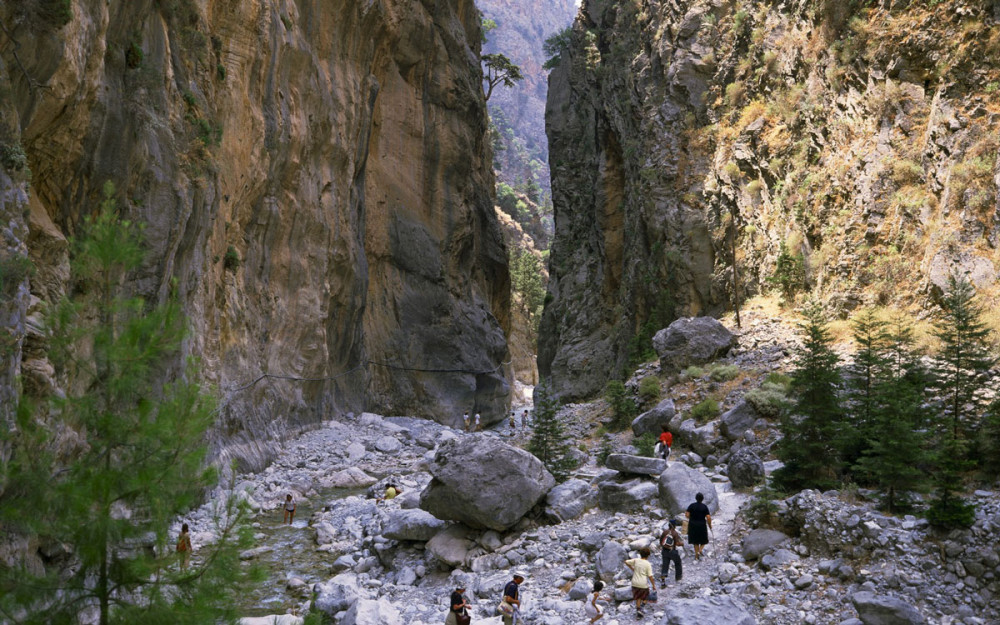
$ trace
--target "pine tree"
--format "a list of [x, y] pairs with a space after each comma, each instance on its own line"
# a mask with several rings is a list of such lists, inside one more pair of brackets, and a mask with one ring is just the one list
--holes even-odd
[[846, 466], [851, 466], [859, 460], [866, 450], [873, 435], [873, 428], [878, 398], [877, 388], [887, 375], [888, 360], [887, 351], [888, 336], [886, 322], [876, 317], [873, 309], [865, 309], [853, 321], [853, 336], [857, 349], [853, 361], [848, 367], [848, 387], [850, 402], [850, 417], [851, 427], [841, 428], [838, 444]]
[[912, 329], [897, 318], [884, 336], [883, 369], [871, 388], [872, 401], [869, 406], [869, 426], [866, 430], [866, 448], [855, 466], [857, 472], [883, 493], [883, 503], [891, 513], [900, 509], [900, 495], [909, 491], [922, 492], [926, 490], [927, 478], [925, 471], [928, 460], [926, 428], [930, 418], [924, 392], [928, 375], [915, 352]]
[[[68, 548], [65, 561], [47, 571], [26, 565], [0, 569], [0, 609], [26, 624], [73, 625], [88, 612], [101, 625], [136, 623], [211, 623], [234, 617], [232, 598], [245, 577], [237, 556], [247, 537], [241, 530], [242, 512], [233, 496], [218, 513], [215, 546], [199, 545], [198, 562], [188, 569], [173, 566], [169, 557], [168, 528], [177, 515], [189, 510], [217, 479], [207, 464], [206, 432], [213, 422], [212, 401], [202, 392], [194, 369], [174, 381], [160, 384], [166, 365], [175, 358], [185, 334], [185, 320], [174, 298], [155, 306], [126, 293], [126, 278], [143, 260], [140, 226], [117, 218], [113, 186], [108, 183], [98, 215], [85, 221], [82, 237], [75, 241], [72, 266], [73, 294], [52, 310], [49, 337], [61, 372], [76, 383], [62, 397], [53, 397], [36, 417], [25, 404], [19, 412], [18, 430], [11, 439], [16, 452], [6, 470], [8, 488], [0, 505], [0, 523], [10, 531]], [[61, 447], [47, 432], [63, 431], [63, 440], [77, 440]]]
[[983, 419], [979, 442], [979, 456], [982, 460], [981, 469], [987, 478], [994, 479], [1000, 476], [1000, 398], [996, 398], [989, 406]]
[[527, 450], [538, 458], [558, 482], [566, 481], [577, 463], [572, 455], [569, 443], [564, 433], [563, 427], [558, 416], [558, 407], [555, 401], [551, 399], [545, 386], [540, 384], [534, 391], [534, 428]]
[[969, 457], [970, 444], [985, 404], [984, 392], [990, 369], [995, 362], [988, 345], [990, 330], [982, 320], [983, 308], [976, 300], [973, 286], [963, 277], [952, 274], [949, 278], [949, 289], [943, 301], [935, 333], [941, 343], [934, 367], [935, 390], [940, 400], [943, 418], [938, 424], [937, 432], [939, 437], [937, 470], [934, 474], [934, 499], [928, 512], [928, 519], [932, 524], [944, 527], [962, 527], [970, 525], [974, 520], [974, 506], [965, 503], [957, 494], [961, 491], [963, 474], [974, 466]]
[[776, 455], [785, 465], [773, 474], [775, 486], [789, 492], [806, 488], [829, 489], [837, 486], [842, 463], [835, 445], [836, 436], [844, 418], [837, 391], [841, 381], [837, 355], [831, 349], [831, 341], [821, 309], [816, 303], [804, 310], [806, 321], [802, 328], [805, 335], [803, 346], [798, 350], [796, 370], [792, 374], [791, 389], [795, 405], [782, 419], [783, 438], [777, 444]]

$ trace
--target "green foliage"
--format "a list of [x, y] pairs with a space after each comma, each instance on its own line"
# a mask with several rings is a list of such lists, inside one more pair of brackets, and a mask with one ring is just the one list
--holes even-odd
[[691, 365], [682, 371], [681, 374], [682, 377], [688, 379], [698, 379], [704, 377], [706, 373], [704, 368], [696, 365]]
[[832, 343], [822, 311], [818, 304], [812, 304], [804, 312], [807, 322], [801, 327], [804, 334], [803, 346], [797, 351], [796, 368], [792, 375], [792, 389], [795, 406], [783, 416], [781, 423], [783, 437], [776, 446], [776, 455], [785, 465], [773, 473], [776, 487], [789, 492], [809, 488], [823, 490], [838, 487], [841, 462], [835, 446], [836, 433], [844, 421], [838, 390], [841, 380], [837, 356], [830, 347]]
[[718, 363], [714, 363], [708, 367], [708, 374], [711, 380], [718, 382], [723, 382], [733, 380], [739, 375], [740, 371], [737, 365], [729, 365]]
[[239, 254], [233, 245], [228, 246], [228, 247], [223, 260], [225, 270], [233, 272], [237, 271], [240, 266], [241, 262]]
[[130, 69], [135, 69], [141, 66], [144, 59], [144, 53], [141, 47], [136, 42], [130, 42], [125, 53], [126, 66]]
[[284, 13], [280, 13], [280, 19], [286, 30], [290, 31], [293, 27], [293, 23], [289, 16]]
[[642, 377], [639, 386], [639, 395], [645, 402], [654, 401], [660, 397], [660, 383], [658, 377], [654, 375]]
[[512, 87], [524, 77], [520, 67], [512, 62], [506, 55], [499, 53], [482, 55], [482, 61], [484, 69], [484, 80], [486, 84], [485, 100], [489, 100], [496, 86], [502, 84], [507, 87]]
[[981, 461], [980, 467], [985, 476], [990, 479], [995, 479], [1000, 476], [1000, 397], [990, 404], [983, 419], [979, 439], [979, 457]]
[[[233, 496], [216, 513], [218, 543], [199, 547], [199, 561], [189, 568], [175, 568], [167, 529], [177, 516], [189, 510], [216, 481], [216, 472], [207, 465], [206, 435], [213, 422], [213, 401], [200, 389], [198, 372], [189, 367], [180, 378], [162, 383], [163, 373], [178, 356], [186, 332], [181, 307], [173, 297], [161, 304], [150, 304], [129, 294], [124, 285], [143, 260], [142, 227], [117, 217], [114, 186], [107, 183], [98, 215], [86, 219], [72, 248], [73, 294], [53, 307], [49, 319], [48, 337], [54, 364], [84, 383], [48, 400], [38, 419], [27, 405], [19, 407], [17, 429], [3, 434], [13, 453], [0, 478], [6, 485], [0, 504], [0, 524], [15, 534], [41, 536], [68, 549], [70, 559], [44, 571], [20, 565], [0, 568], [0, 614], [18, 614], [19, 624], [75, 623], [82, 605], [93, 607], [100, 625], [167, 622], [193, 625], [234, 619], [233, 598], [246, 580], [238, 555], [249, 537], [243, 524], [247, 511]], [[77, 441], [72, 448], [61, 447], [50, 432], [61, 429], [74, 431]], [[48, 428], [41, 418], [56, 422]]]
[[609, 455], [613, 454], [615, 441], [613, 434], [604, 434], [601, 438], [601, 442], [596, 456], [596, 460], [599, 466], [604, 466]]
[[20, 142], [16, 141], [14, 142], [0, 142], [0, 164], [9, 172], [16, 172], [27, 168], [28, 164], [27, 157]]
[[780, 499], [780, 494], [773, 487], [770, 479], [765, 479], [764, 483], [755, 491], [754, 496], [744, 508], [744, 512], [749, 521], [756, 527], [779, 528], [778, 506], [776, 500]]
[[857, 349], [854, 359], [847, 369], [848, 399], [851, 405], [851, 417], [852, 427], [845, 428], [840, 433], [839, 448], [846, 464], [851, 465], [859, 460], [873, 437], [873, 429], [879, 396], [877, 386], [887, 376], [888, 360], [888, 338], [887, 323], [876, 317], [873, 309], [865, 309], [853, 319], [853, 336]]
[[789, 404], [786, 386], [770, 382], [764, 382], [760, 387], [749, 391], [744, 396], [744, 400], [761, 416], [772, 419], [780, 417]]
[[633, 442], [638, 451], [638, 455], [646, 457], [653, 457], [655, 446], [657, 442], [657, 437], [652, 433], [648, 432], [640, 436], [635, 438]]
[[958, 494], [962, 484], [961, 475], [971, 467], [965, 459], [967, 452], [963, 441], [954, 436], [947, 435], [944, 444], [939, 447], [937, 469], [933, 477], [935, 494], [926, 516], [931, 525], [947, 529], [967, 528], [972, 525], [975, 519], [975, 506], [965, 502]]
[[226, 66], [219, 62], [216, 66], [216, 73], [217, 77], [220, 82], [224, 82], [227, 77], [227, 71]]
[[570, 444], [565, 435], [563, 426], [558, 415], [558, 406], [554, 400], [550, 398], [547, 388], [542, 384], [535, 388], [533, 397], [535, 408], [533, 433], [527, 450], [538, 458], [558, 482], [562, 482], [569, 478], [571, 472], [576, 466], [576, 462], [571, 452]]
[[630, 426], [632, 421], [638, 413], [637, 407], [635, 402], [621, 381], [613, 380], [607, 383], [604, 396], [610, 407], [614, 418], [611, 426], [613, 430], [618, 431], [622, 430]]
[[541, 262], [535, 254], [527, 250], [520, 250], [512, 247], [508, 250], [510, 255], [509, 267], [513, 300], [520, 303], [523, 310], [528, 316], [533, 332], [537, 335], [537, 329], [541, 319], [546, 292], [546, 287], [542, 270]]
[[571, 48], [573, 33], [571, 27], [566, 27], [546, 39], [543, 45], [543, 51], [548, 58], [543, 65], [543, 69], [550, 70], [557, 66], [561, 62], [563, 54]]
[[30, 277], [34, 274], [35, 269], [34, 265], [27, 256], [18, 254], [10, 254], [12, 255], [0, 257], [0, 300], [12, 297], [20, 284], [26, 279]]
[[39, 0], [38, 7], [38, 15], [47, 22], [57, 28], [61, 28], [70, 22], [73, 16], [72, 9], [72, 0]]
[[690, 416], [696, 420], [700, 424], [704, 423], [719, 416], [720, 410], [718, 403], [715, 399], [707, 398], [690, 409]]
[[192, 121], [195, 128], [198, 139], [206, 146], [216, 146], [220, 145], [223, 132], [222, 126], [200, 117], [195, 117]]
[[772, 371], [765, 376], [764, 383], [767, 384], [772, 384], [780, 386], [786, 391], [790, 388], [792, 379], [787, 375], [776, 371]]
[[805, 285], [804, 261], [801, 254], [791, 254], [783, 240], [779, 248], [779, 254], [776, 261], [774, 274], [767, 278], [767, 282], [778, 289], [786, 299], [791, 299], [797, 291]]
[[497, 28], [497, 24], [495, 20], [485, 17], [481, 17], [481, 42], [486, 44], [487, 40], [487, 35], [492, 31]]

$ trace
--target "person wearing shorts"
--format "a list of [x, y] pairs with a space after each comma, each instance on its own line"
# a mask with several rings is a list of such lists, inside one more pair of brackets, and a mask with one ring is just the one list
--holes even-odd
[[655, 581], [652, 565], [649, 563], [648, 558], [651, 552], [648, 547], [644, 547], [639, 550], [640, 558], [627, 560], [626, 559], [625, 564], [633, 573], [631, 584], [633, 597], [636, 603], [636, 617], [641, 618], [644, 616], [642, 612], [642, 607], [648, 600], [650, 590], [656, 590]]

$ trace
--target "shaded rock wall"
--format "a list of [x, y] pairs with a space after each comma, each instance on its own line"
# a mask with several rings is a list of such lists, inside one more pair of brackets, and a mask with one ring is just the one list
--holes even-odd
[[[997, 91], [1000, 87], [1000, 15], [994, 0], [945, 0], [937, 3], [812, 0], [682, 0], [639, 2], [583, 1], [570, 44], [551, 76], [546, 116], [556, 225], [550, 261], [549, 299], [540, 333], [539, 370], [562, 398], [589, 396], [628, 367], [631, 356], [651, 334], [677, 316], [718, 314], [751, 296], [770, 289], [782, 249], [794, 260], [789, 299], [810, 291], [842, 318], [860, 306], [877, 305], [916, 310], [932, 306], [951, 271], [967, 272], [989, 306], [1000, 299], [996, 269], [1000, 243]], [[738, 281], [732, 271], [734, 246]]]
[[[35, 301], [52, 301], [66, 290], [66, 239], [96, 205], [101, 184], [113, 180], [125, 215], [146, 222], [150, 256], [131, 286], [150, 299], [163, 299], [173, 287], [187, 309], [193, 328], [183, 354], [199, 357], [206, 381], [220, 390], [219, 441], [248, 459], [267, 455], [260, 443], [339, 409], [418, 415], [446, 422], [468, 408], [490, 421], [503, 418], [508, 398], [506, 332], [510, 321], [506, 251], [492, 208], [493, 179], [478, 59], [479, 15], [472, 0], [333, 0], [138, 0], [126, 3], [74, 0], [65, 25], [42, 4], [23, 0], [3, 4], [0, 16], [10, 35], [0, 34], [0, 57], [17, 113], [12, 141], [19, 138], [31, 169], [29, 233], [25, 242], [37, 272], [30, 285]], [[24, 384], [37, 390], [74, 384], [41, 364]], [[34, 357], [44, 363], [44, 338], [28, 336]], [[250, 384], [265, 373], [309, 380], [266, 378]]]

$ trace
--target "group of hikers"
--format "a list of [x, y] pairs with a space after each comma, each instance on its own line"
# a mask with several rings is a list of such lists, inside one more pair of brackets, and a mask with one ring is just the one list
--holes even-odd
[[[471, 418], [467, 410], [461, 419], [465, 432], [474, 432], [483, 430], [481, 415], [477, 412]], [[509, 436], [515, 436], [517, 429], [516, 411], [512, 410], [508, 419], [509, 431]], [[523, 431], [528, 428], [529, 420], [529, 410], [525, 409], [521, 415], [520, 420], [520, 425]]]
[[[664, 586], [669, 573], [670, 563], [674, 564], [675, 582], [681, 582], [683, 573], [680, 552], [685, 544], [677, 528], [686, 524], [687, 537], [694, 550], [696, 562], [702, 558], [704, 546], [709, 543], [708, 532], [712, 525], [710, 510], [704, 502], [704, 496], [700, 491], [685, 512], [685, 523], [671, 518], [663, 528], [658, 538], [662, 558], [661, 562], [660, 583]], [[652, 550], [648, 547], [643, 547], [638, 551], [639, 557], [627, 560], [623, 563], [632, 572], [631, 583], [632, 598], [635, 602], [637, 619], [644, 617], [643, 608], [649, 601], [651, 591], [656, 591], [656, 581], [653, 567], [649, 560]], [[524, 573], [514, 572], [511, 581], [506, 584], [497, 611], [502, 617], [504, 625], [515, 625], [518, 620], [521, 602], [519, 596], [520, 585], [526, 577]], [[469, 625], [472, 621], [467, 609], [471, 607], [465, 596], [466, 588], [461, 584], [451, 593], [450, 606], [445, 625]], [[597, 579], [585, 601], [584, 612], [590, 624], [594, 624], [604, 616], [604, 609], [599, 601], [612, 602], [613, 598], [600, 595], [605, 585]]]

